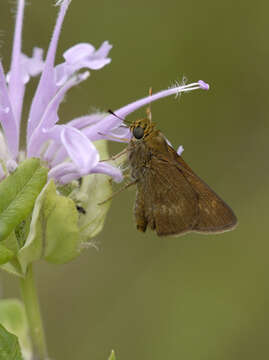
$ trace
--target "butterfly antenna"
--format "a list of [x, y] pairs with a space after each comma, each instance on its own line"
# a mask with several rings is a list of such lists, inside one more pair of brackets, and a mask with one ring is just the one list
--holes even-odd
[[125, 119], [120, 117], [116, 114], [110, 109], [108, 109], [107, 112], [111, 114], [117, 118], [125, 123], [129, 124], [131, 122], [126, 121]]
[[[147, 118], [148, 118], [150, 122], [152, 122], [152, 118], [151, 107], [151, 103], [150, 103], [147, 108], [146, 111]], [[152, 96], [152, 87], [150, 87], [149, 90], [149, 96]]]

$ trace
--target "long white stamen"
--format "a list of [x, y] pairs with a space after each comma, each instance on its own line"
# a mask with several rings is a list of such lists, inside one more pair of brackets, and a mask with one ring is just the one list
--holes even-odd
[[162, 98], [170, 96], [174, 94], [178, 95], [178, 94], [195, 90], [200, 89], [205, 90], [209, 90], [209, 85], [200, 79], [199, 81], [194, 83], [173, 87], [159, 92], [138, 100], [131, 103], [121, 108], [114, 111], [117, 114], [118, 118], [111, 114], [107, 116], [97, 124], [94, 125], [89, 129], [88, 136], [91, 136], [92, 140], [97, 140], [102, 137], [97, 133], [101, 128], [103, 133], [110, 130], [110, 129], [119, 125], [119, 118], [124, 118], [131, 113], [142, 107], [146, 105]]

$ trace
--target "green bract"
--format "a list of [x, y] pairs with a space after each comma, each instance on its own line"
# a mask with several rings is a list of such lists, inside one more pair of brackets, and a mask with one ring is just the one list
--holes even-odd
[[[110, 206], [110, 201], [106, 201], [112, 194], [111, 178], [103, 174], [92, 174], [84, 177], [82, 180], [81, 187], [74, 189], [70, 196], [78, 205], [82, 206], [85, 211], [85, 214], [81, 213], [79, 217], [79, 222], [78, 224], [82, 241], [87, 241], [97, 235], [102, 230], [107, 212]], [[107, 147], [107, 141], [101, 140], [94, 143], [100, 155], [100, 159], [108, 159], [109, 155]]]
[[28, 264], [36, 260], [43, 258], [50, 262], [57, 263], [61, 263], [68, 262], [79, 254], [79, 244], [78, 213], [74, 203], [71, 199], [57, 194], [54, 182], [51, 180], [44, 188], [38, 197], [36, 201], [32, 216], [32, 220], [30, 226], [30, 230], [24, 246], [19, 251], [18, 258], [24, 274]]

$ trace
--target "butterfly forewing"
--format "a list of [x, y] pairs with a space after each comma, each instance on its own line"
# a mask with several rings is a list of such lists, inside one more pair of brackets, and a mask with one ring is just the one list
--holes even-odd
[[135, 208], [135, 213], [137, 228], [142, 231], [146, 231], [147, 226], [156, 231], [158, 235], [162, 236], [169, 235], [179, 235], [191, 231], [206, 233], [216, 233], [226, 231], [235, 227], [237, 220], [233, 212], [228, 205], [197, 176], [172, 147], [168, 145], [166, 140], [160, 131], [156, 130], [154, 124], [148, 119], [143, 119], [134, 122], [130, 127], [133, 133], [133, 137], [128, 146], [128, 157], [131, 170], [131, 176], [137, 185], [137, 194]]

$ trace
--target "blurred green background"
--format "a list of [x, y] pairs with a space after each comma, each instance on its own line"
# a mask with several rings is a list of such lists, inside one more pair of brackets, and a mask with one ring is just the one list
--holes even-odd
[[[117, 359], [140, 360], [182, 359], [187, 360], [232, 360], [265, 359], [269, 357], [269, 308], [268, 177], [269, 173], [268, 152], [268, 66], [269, 62], [268, 17], [269, 6], [267, 1], [221, 1], [205, 0], [173, 1], [73, 0], [65, 20], [58, 53], [58, 62], [63, 51], [78, 42], [90, 42], [97, 47], [105, 40], [109, 40], [114, 46], [111, 52], [112, 64], [97, 72], [93, 71], [89, 80], [70, 92], [61, 108], [61, 120], [66, 121], [95, 109], [116, 109], [147, 94], [151, 85], [154, 92], [167, 87], [186, 76], [190, 82], [202, 79], [210, 83], [210, 92], [199, 91], [184, 95], [179, 99], [168, 98], [152, 104], [153, 119], [175, 147], [183, 143], [185, 150], [183, 156], [192, 168], [233, 208], [239, 219], [239, 225], [235, 231], [218, 235], [187, 235], [180, 238], [159, 238], [153, 233], [140, 234], [136, 231], [132, 213], [135, 190], [126, 191], [114, 199], [103, 231], [96, 240], [100, 249], [89, 248], [75, 262], [62, 266], [53, 266], [42, 263], [36, 268], [38, 284], [51, 358], [57, 360], [86, 359], [105, 360], [112, 348], [116, 350]], [[33, 46], [47, 47], [56, 17], [56, 10], [52, 0], [32, 0], [26, 8], [23, 49], [30, 56]], [[0, 4], [1, 28], [1, 54], [6, 70], [9, 65], [13, 27], [15, 2], [2, 0]], [[19, 296], [17, 280], [1, 273], [1, 297]], [[110, 153], [118, 153], [125, 145], [112, 143]], [[143, 109], [129, 117], [133, 119], [144, 114]], [[25, 104], [29, 106], [32, 88], [30, 88]]]

